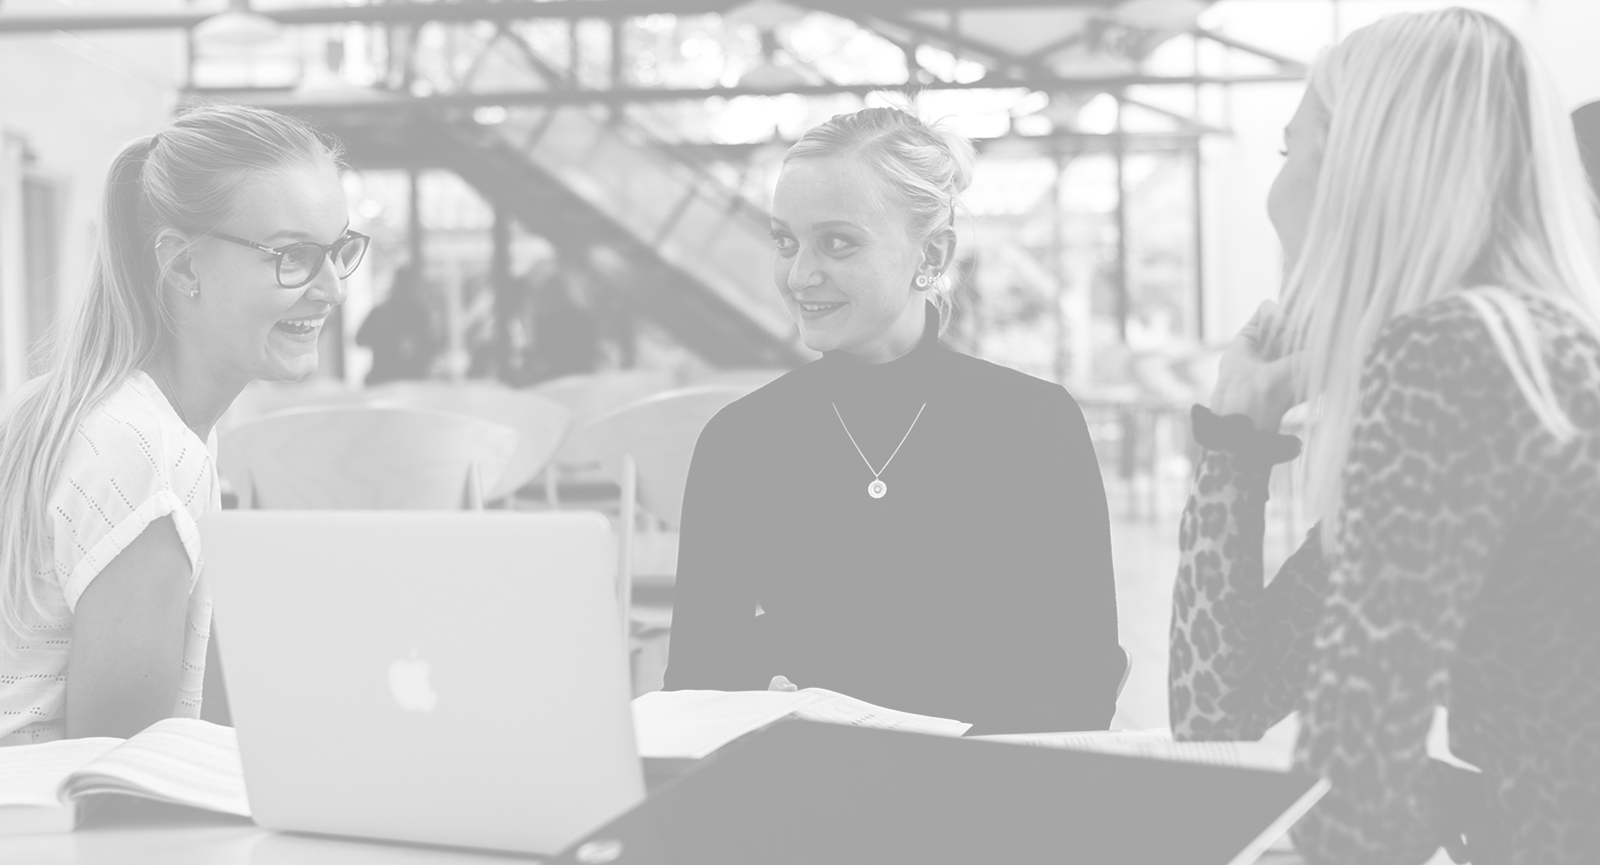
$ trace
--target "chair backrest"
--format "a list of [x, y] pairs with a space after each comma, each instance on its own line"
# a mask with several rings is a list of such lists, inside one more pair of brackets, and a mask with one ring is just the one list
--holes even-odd
[[362, 405], [365, 400], [365, 393], [340, 381], [327, 378], [311, 378], [297, 382], [277, 382], [255, 381], [246, 386], [219, 421], [218, 428], [220, 432], [267, 415], [291, 409], [322, 407]]
[[517, 431], [517, 445], [498, 481], [487, 490], [486, 498], [494, 501], [509, 496], [538, 476], [551, 461], [570, 432], [572, 412], [565, 406], [536, 392], [513, 389], [497, 383], [483, 382], [397, 382], [368, 390], [368, 403], [375, 406], [394, 406], [459, 414], [505, 425]]
[[741, 368], [737, 369], [714, 369], [692, 375], [686, 383], [689, 386], [699, 387], [710, 386], [725, 386], [746, 387], [753, 389], [761, 387], [784, 375], [789, 370], [781, 368]]
[[219, 468], [240, 495], [241, 507], [284, 509], [453, 509], [481, 504], [481, 491], [497, 482], [516, 447], [517, 433], [505, 425], [457, 414], [391, 407], [336, 407], [293, 410], [267, 415], [224, 432], [219, 441]]
[[596, 467], [598, 455], [588, 442], [584, 431], [591, 422], [612, 411], [673, 387], [673, 375], [666, 371], [618, 371], [613, 372], [568, 376], [541, 383], [528, 390], [566, 406], [571, 413], [571, 431], [551, 461], [563, 471], [575, 471]]
[[1124, 657], [1124, 668], [1116, 690], [1117, 697], [1119, 700], [1125, 688], [1132, 671], [1133, 665], [1133, 658], [1130, 652], [1126, 648], [1119, 645], [1119, 649]]
[[631, 456], [636, 467], [639, 503], [652, 515], [675, 527], [680, 523], [684, 490], [695, 445], [702, 430], [717, 412], [730, 403], [750, 392], [750, 387], [695, 387], [664, 392], [617, 410], [597, 420], [584, 433], [609, 471], [619, 471], [625, 456]]

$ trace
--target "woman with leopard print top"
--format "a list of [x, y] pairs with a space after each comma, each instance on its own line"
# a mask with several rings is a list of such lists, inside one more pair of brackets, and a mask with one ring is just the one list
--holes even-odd
[[[1302, 721], [1295, 765], [1332, 781], [1332, 791], [1293, 830], [1297, 847], [1310, 863], [1422, 863], [1442, 846], [1479, 864], [1600, 862], [1600, 581], [1600, 235], [1569, 125], [1521, 44], [1505, 27], [1480, 13], [1453, 10], [1387, 18], [1350, 36], [1320, 61], [1287, 132], [1288, 151], [1267, 206], [1286, 253], [1285, 310], [1268, 304], [1225, 352], [1211, 409], [1195, 407], [1195, 432], [1202, 454], [1182, 524], [1171, 636], [1169, 695], [1173, 733], [1187, 739], [1251, 739], [1295, 710]], [[1299, 440], [1276, 434], [1286, 409], [1305, 399], [1311, 407], [1306, 470], [1310, 511], [1323, 518], [1268, 584], [1262, 564], [1263, 516], [1271, 467], [1299, 454]], [[1482, 770], [1474, 776], [1429, 760], [1424, 745], [1438, 706], [1448, 709], [1450, 750]]]

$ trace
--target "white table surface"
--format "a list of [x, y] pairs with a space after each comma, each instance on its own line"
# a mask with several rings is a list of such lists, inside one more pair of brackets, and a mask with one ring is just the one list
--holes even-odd
[[[261, 828], [246, 819], [135, 800], [121, 800], [113, 809], [96, 815], [76, 832], [0, 837], [0, 863], [20, 865], [522, 865], [541, 861], [536, 857], [283, 833]], [[1292, 852], [1267, 852], [1255, 865], [1304, 865], [1304, 860]], [[1425, 865], [1453, 865], [1442, 849]]]
[[0, 837], [0, 863], [23, 865], [520, 865], [540, 861], [532, 857], [281, 833], [264, 829], [242, 818], [132, 800], [118, 803], [114, 811], [98, 814], [76, 832]]

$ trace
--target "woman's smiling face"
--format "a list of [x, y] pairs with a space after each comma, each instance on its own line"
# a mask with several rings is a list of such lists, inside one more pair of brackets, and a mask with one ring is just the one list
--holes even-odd
[[909, 352], [922, 336], [924, 325], [924, 294], [913, 287], [914, 279], [928, 259], [922, 244], [910, 234], [909, 220], [881, 180], [847, 156], [798, 160], [785, 164], [777, 183], [772, 212], [772, 233], [776, 246], [774, 281], [809, 348], [819, 351], [841, 350], [869, 362], [886, 362]]
[[[318, 338], [330, 311], [344, 300], [343, 286], [334, 265], [327, 260], [308, 285], [288, 290], [277, 283], [275, 258], [271, 254], [205, 235], [195, 236], [191, 275], [200, 293], [178, 304], [180, 334], [222, 377], [239, 380], [298, 380], [316, 371]], [[293, 165], [252, 178], [236, 193], [245, 204], [216, 230], [275, 248], [303, 240], [332, 245], [348, 228], [347, 200], [337, 170], [329, 163]]]

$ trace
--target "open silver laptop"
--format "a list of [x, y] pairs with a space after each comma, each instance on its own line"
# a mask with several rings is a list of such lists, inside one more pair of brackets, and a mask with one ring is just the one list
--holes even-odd
[[554, 852], [643, 799], [644, 789], [632, 726], [628, 667], [614, 591], [615, 543], [606, 518], [594, 513], [226, 511], [202, 523], [206, 577], [214, 598], [219, 645], [251, 803], [257, 822], [270, 828], [540, 853]]

